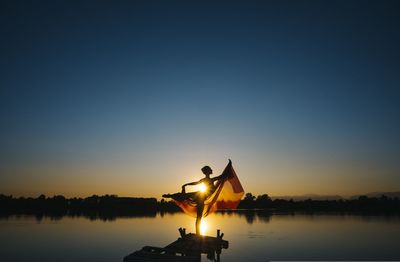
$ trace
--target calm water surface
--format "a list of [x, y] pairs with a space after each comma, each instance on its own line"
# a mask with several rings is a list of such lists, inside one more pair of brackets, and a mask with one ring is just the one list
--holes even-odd
[[[221, 261], [309, 260], [400, 260], [400, 217], [319, 215], [258, 215], [246, 214], [213, 214], [206, 218], [204, 229], [207, 235], [216, 235], [216, 229], [221, 229], [229, 243], [229, 249], [222, 251]], [[0, 219], [0, 261], [122, 261], [124, 256], [146, 245], [163, 247], [178, 238], [178, 227], [184, 227], [193, 232], [194, 219], [183, 214], [178, 213], [148, 217], [117, 218], [111, 221], [92, 220], [82, 217], [64, 217], [57, 220], [45, 217], [39, 220], [34, 217], [12, 217]], [[203, 256], [203, 262], [208, 260]]]

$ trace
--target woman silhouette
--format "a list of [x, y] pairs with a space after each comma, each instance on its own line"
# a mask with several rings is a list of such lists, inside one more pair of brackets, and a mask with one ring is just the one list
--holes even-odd
[[[182, 185], [182, 192], [174, 194], [166, 194], [162, 197], [170, 197], [174, 199], [184, 200], [185, 199], [190, 199], [196, 203], [196, 209], [197, 213], [195, 225], [196, 229], [196, 234], [200, 236], [200, 228], [201, 220], [203, 215], [204, 207], [204, 203], [207, 198], [215, 192], [219, 183], [228, 178], [228, 173], [215, 177], [211, 178], [210, 176], [213, 172], [209, 166], [204, 166], [201, 170], [205, 176], [205, 177], [197, 181], [189, 183]], [[198, 185], [202, 183], [202, 190], [199, 191], [186, 193], [186, 186], [191, 186]], [[215, 183], [217, 181], [217, 185]]]

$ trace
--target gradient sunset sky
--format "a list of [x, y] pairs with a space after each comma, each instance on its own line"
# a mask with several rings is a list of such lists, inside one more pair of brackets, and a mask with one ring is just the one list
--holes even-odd
[[117, 194], [121, 196], [152, 196], [160, 198], [162, 194], [180, 191], [181, 184], [202, 178], [200, 167], [210, 165], [219, 175], [230, 157], [246, 192], [275, 195], [296, 195], [309, 193], [350, 195], [378, 191], [400, 191], [400, 1], [98, 1], [12, 1], [0, 2], [0, 124], [0, 193], [27, 196], [62, 194], [70, 197], [97, 194]]

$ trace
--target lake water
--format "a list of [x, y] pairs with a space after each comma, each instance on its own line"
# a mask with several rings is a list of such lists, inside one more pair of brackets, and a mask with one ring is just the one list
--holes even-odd
[[[254, 213], [238, 214], [216, 213], [206, 218], [203, 230], [207, 235], [216, 236], [216, 229], [221, 229], [229, 243], [229, 248], [222, 250], [221, 261], [312, 260], [400, 260], [400, 217], [368, 216], [312, 215], [291, 214], [258, 215]], [[0, 261], [122, 261], [124, 256], [147, 245], [163, 247], [177, 239], [179, 235], [177, 228], [184, 227], [193, 232], [194, 219], [181, 213], [175, 214], [158, 214], [152, 217], [140, 217], [118, 218], [111, 221], [93, 220], [83, 217], [64, 217], [60, 219], [43, 218], [39, 219], [27, 216], [0, 218]], [[201, 260], [208, 261], [204, 255]]]

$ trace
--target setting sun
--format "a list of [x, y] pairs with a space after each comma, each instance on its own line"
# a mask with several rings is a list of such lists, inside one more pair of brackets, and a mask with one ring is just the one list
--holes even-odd
[[198, 190], [199, 188], [199, 191], [203, 192], [203, 193], [207, 191], [207, 186], [203, 183], [200, 184]]

